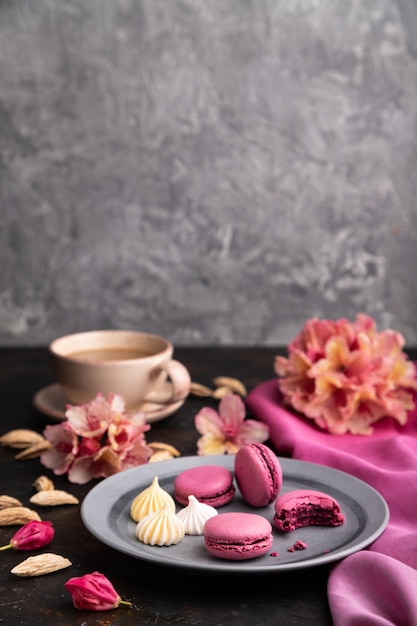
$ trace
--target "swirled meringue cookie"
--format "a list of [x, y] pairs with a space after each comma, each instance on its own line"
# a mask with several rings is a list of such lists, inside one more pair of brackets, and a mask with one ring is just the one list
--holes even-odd
[[158, 477], [155, 476], [150, 486], [138, 494], [134, 499], [131, 505], [130, 514], [134, 521], [138, 522], [143, 518], [151, 513], [158, 511], [166, 505], [175, 515], [176, 508], [175, 501], [171, 495], [159, 485]]
[[135, 535], [140, 541], [148, 545], [157, 546], [167, 546], [179, 543], [184, 538], [185, 532], [183, 524], [179, 518], [172, 511], [166, 504], [161, 510], [151, 513], [139, 521], [136, 528]]
[[188, 495], [188, 505], [177, 513], [177, 517], [182, 521], [185, 530], [185, 534], [190, 535], [202, 535], [205, 522], [212, 517], [218, 514], [217, 510], [213, 507], [199, 501], [192, 495]]

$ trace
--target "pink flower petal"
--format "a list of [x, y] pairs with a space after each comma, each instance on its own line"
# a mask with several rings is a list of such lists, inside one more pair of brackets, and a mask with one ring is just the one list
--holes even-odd
[[223, 438], [223, 433], [222, 429], [223, 425], [223, 421], [219, 414], [215, 410], [210, 407], [203, 407], [196, 415], [194, 420], [195, 422], [195, 426], [198, 432], [203, 435], [211, 433], [211, 434], [219, 436], [219, 438]]
[[125, 450], [123, 454], [119, 456], [121, 467], [122, 470], [126, 469], [147, 463], [152, 454], [152, 449], [146, 445], [145, 438], [137, 440], [131, 444], [131, 447]]
[[92, 479], [96, 477], [93, 468], [93, 457], [84, 457], [75, 460], [68, 472], [68, 479], [73, 483], [80, 484], [84, 484], [88, 482]]
[[229, 427], [238, 427], [243, 421], [245, 417], [245, 406], [240, 396], [236, 394], [230, 393], [222, 398], [219, 404], [219, 413], [225, 423]]
[[44, 429], [44, 437], [54, 446], [43, 453], [40, 458], [42, 464], [46, 467], [53, 470], [56, 475], [61, 475], [67, 472], [78, 451], [78, 439], [74, 433], [63, 424], [49, 425]]
[[203, 435], [197, 442], [197, 454], [202, 455], [227, 454], [235, 454], [241, 446], [247, 443], [262, 442], [269, 438], [269, 429], [266, 425], [255, 420], [245, 420], [246, 407], [241, 397], [236, 394], [229, 393], [219, 402], [219, 413], [209, 407], [202, 408], [195, 417], [195, 425], [198, 432]]
[[239, 435], [238, 439], [241, 446], [250, 443], [262, 443], [268, 440], [270, 435], [269, 427], [265, 424], [256, 420], [246, 419], [243, 423], [239, 431]]
[[228, 447], [226, 444], [227, 443], [224, 436], [217, 437], [214, 433], [207, 433], [199, 438], [197, 442], [197, 455], [204, 455], [208, 456], [213, 455], [221, 455], [231, 451], [230, 450], [233, 446]]

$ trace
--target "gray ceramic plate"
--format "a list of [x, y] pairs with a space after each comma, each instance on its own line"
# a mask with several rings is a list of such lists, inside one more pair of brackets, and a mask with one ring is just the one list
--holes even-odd
[[[203, 537], [186, 536], [178, 545], [161, 547], [144, 545], [135, 538], [136, 523], [129, 516], [130, 505], [135, 496], [151, 484], [153, 477], [157, 475], [160, 486], [172, 494], [174, 478], [183, 470], [200, 465], [222, 465], [233, 471], [234, 456], [223, 455], [207, 457], [193, 456], [143, 465], [107, 478], [93, 488], [84, 499], [81, 509], [82, 519], [87, 529], [102, 542], [118, 551], [139, 559], [157, 564], [205, 574], [246, 574], [275, 573], [321, 565], [339, 560], [368, 546], [384, 531], [389, 519], [389, 511], [386, 502], [378, 492], [366, 483], [346, 473], [320, 465], [280, 457], [284, 477], [281, 493], [296, 489], [313, 489], [325, 492], [337, 499], [345, 516], [344, 524], [337, 527], [307, 527], [288, 533], [280, 533], [274, 529], [274, 539], [271, 551], [279, 556], [265, 555], [255, 559], [237, 562], [218, 559], [209, 555], [205, 549]], [[259, 509], [254, 509], [245, 504], [238, 489], [232, 503], [218, 509], [219, 513], [230, 511], [244, 511], [264, 515], [272, 524], [274, 505]], [[307, 543], [307, 549], [292, 552], [288, 551], [297, 539]]]

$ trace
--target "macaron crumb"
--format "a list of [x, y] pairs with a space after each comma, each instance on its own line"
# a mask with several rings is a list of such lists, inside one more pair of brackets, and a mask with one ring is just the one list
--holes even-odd
[[305, 542], [300, 540], [297, 540], [288, 550], [289, 552], [293, 552], [297, 550], [303, 550], [307, 548], [308, 546], [309, 545]]
[[274, 557], [278, 557], [279, 556], [279, 552], [275, 551], [273, 552], [272, 553], [271, 551], [270, 556]]

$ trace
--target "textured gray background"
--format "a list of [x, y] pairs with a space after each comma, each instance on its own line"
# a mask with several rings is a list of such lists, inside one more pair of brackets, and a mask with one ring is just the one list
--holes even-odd
[[417, 2], [409, 0], [0, 0], [0, 345], [38, 345], [66, 332], [99, 328], [137, 328], [167, 335], [178, 345], [283, 344], [292, 339], [309, 316], [354, 318], [361, 311], [373, 315], [381, 329], [390, 326], [404, 333], [408, 345], [417, 345], [417, 173]]

